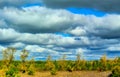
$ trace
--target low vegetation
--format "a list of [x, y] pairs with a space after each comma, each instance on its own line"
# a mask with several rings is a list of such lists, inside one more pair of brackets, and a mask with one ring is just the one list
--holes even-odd
[[26, 60], [29, 54], [30, 53], [26, 50], [24, 49], [20, 52], [22, 52], [20, 57], [21, 59], [21, 61], [15, 61], [14, 58], [14, 53], [17, 52], [15, 48], [8, 48], [4, 50], [3, 51], [3, 58], [0, 62], [0, 70], [3, 70], [3, 74], [2, 74], [3, 76], [1, 77], [20, 77], [19, 73], [20, 74], [21, 73], [25, 74], [32, 75], [34, 76], [36, 72], [50, 71], [50, 74], [53, 75], [57, 75], [57, 72], [62, 71], [66, 71], [70, 72], [77, 71], [101, 71], [99, 72], [107, 71], [111, 71], [111, 75], [110, 73], [109, 77], [120, 77], [120, 58], [116, 58], [111, 60], [106, 58], [106, 55], [103, 55], [100, 60], [96, 60], [90, 61], [83, 60], [81, 59], [79, 53], [76, 57], [76, 61], [66, 60], [66, 56], [64, 54], [60, 60], [56, 60], [54, 61], [52, 60], [50, 54], [47, 58], [46, 61], [34, 61], [34, 58], [32, 58], [32, 59], [28, 61]]

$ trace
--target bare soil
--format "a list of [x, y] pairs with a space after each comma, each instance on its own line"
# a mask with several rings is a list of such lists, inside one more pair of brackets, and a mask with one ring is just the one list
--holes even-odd
[[56, 73], [58, 74], [56, 75], [51, 75], [50, 72], [36, 72], [35, 75], [31, 76], [27, 74], [21, 74], [20, 72], [21, 77], [108, 77], [109, 76], [111, 72], [109, 71], [104, 72], [92, 71], [78, 71], [70, 72], [64, 71], [60, 71]]

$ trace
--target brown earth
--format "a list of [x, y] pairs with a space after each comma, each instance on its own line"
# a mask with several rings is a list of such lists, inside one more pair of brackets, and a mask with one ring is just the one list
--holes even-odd
[[56, 73], [58, 74], [56, 75], [51, 75], [50, 72], [36, 72], [35, 75], [31, 76], [26, 74], [21, 74], [20, 73], [21, 77], [108, 77], [111, 72], [108, 71], [106, 72], [91, 71], [78, 71], [70, 72], [64, 71], [60, 71]]

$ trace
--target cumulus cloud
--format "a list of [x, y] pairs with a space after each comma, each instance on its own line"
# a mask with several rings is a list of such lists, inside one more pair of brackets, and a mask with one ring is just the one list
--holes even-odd
[[8, 46], [11, 47], [19, 49], [25, 48], [26, 44], [19, 42], [14, 42], [16, 43], [12, 43]]
[[103, 1], [99, 0], [43, 0], [43, 2], [47, 7], [56, 8], [67, 8], [71, 7], [82, 8], [89, 8], [103, 11], [108, 12], [120, 13], [120, 8], [119, 10], [120, 4], [119, 6], [120, 2], [119, 0], [101, 0]]
[[0, 10], [1, 12], [0, 14], [3, 19], [8, 23], [10, 28], [13, 28], [18, 31], [22, 32], [39, 33], [49, 33], [60, 32], [64, 32], [71, 33], [71, 34], [79, 36], [89, 34], [97, 36], [104, 38], [119, 38], [120, 32], [120, 15], [112, 14], [108, 14], [102, 17], [97, 17], [93, 15], [87, 15], [75, 14], [68, 12], [70, 11], [64, 10], [57, 10], [44, 7], [35, 6], [33, 7], [29, 7], [20, 9], [12, 8], [5, 8]]
[[69, 27], [73, 24], [74, 24], [76, 20], [77, 19], [73, 18], [73, 14], [72, 14], [69, 12], [65, 10], [54, 10], [43, 7], [33, 6], [35, 7], [22, 8], [22, 10], [14, 8], [3, 8], [5, 9], [1, 10], [1, 14], [4, 19], [11, 25], [9, 26], [23, 32], [34, 32], [32, 33], [41, 32], [56, 32], [62, 30], [60, 31], [64, 30]]
[[58, 52], [50, 49], [41, 47], [37, 45], [28, 45], [24, 48], [32, 52], [36, 52], [45, 53], [49, 55], [50, 54], [55, 54], [53, 55], [58, 54]]
[[[92, 51], [93, 51], [94, 55], [98, 55], [98, 52], [100, 56], [101, 56], [104, 50], [105, 51], [107, 50], [105, 50], [106, 48], [110, 49], [112, 49], [107, 47], [113, 47], [109, 45], [111, 45], [119, 43], [119, 40], [117, 39], [105, 39], [93, 37], [89, 38], [91, 37], [65, 37], [61, 35], [51, 34], [52, 33], [48, 34], [47, 33], [45, 34], [37, 34], [25, 33], [21, 33], [14, 31], [16, 30], [10, 29], [4, 29], [0, 31], [2, 32], [4, 37], [5, 37], [6, 34], [4, 33], [8, 32], [7, 34], [11, 32], [14, 32], [11, 34], [16, 36], [13, 36], [17, 38], [13, 38], [12, 41], [11, 44], [7, 45], [10, 46], [15, 47], [19, 49], [24, 49], [24, 48], [28, 50], [30, 53], [29, 57], [30, 57], [34, 56], [36, 60], [44, 58], [48, 55], [57, 54], [52, 56], [56, 59], [60, 58], [61, 55], [66, 54], [66, 57], [67, 55], [69, 59], [74, 59], [76, 58], [76, 54], [81, 54], [82, 58], [84, 58], [88, 59], [88, 58], [91, 53], [88, 53]], [[94, 48], [92, 47], [100, 47], [99, 51]], [[12, 37], [10, 36], [6, 36], [8, 41], [11, 41], [8, 39]], [[16, 56], [20, 57], [19, 56], [20, 51], [16, 53]], [[1, 46], [1, 48], [6, 48], [5, 46]], [[74, 38], [79, 38], [79, 40], [77, 39]], [[99, 56], [96, 56], [97, 59]], [[14, 43], [12, 43], [12, 42], [16, 42]], [[17, 35], [15, 35], [16, 33]], [[36, 41], [37, 39], [37, 43]], [[101, 49], [102, 51], [100, 51]], [[90, 49], [87, 49], [88, 48]]]
[[113, 44], [107, 47], [105, 50], [110, 51], [114, 51], [115, 53], [115, 51], [119, 52], [120, 50], [120, 43], [115, 43], [117, 44]]
[[16, 40], [19, 36], [19, 33], [18, 33], [14, 30], [10, 28], [8, 29], [1, 29], [0, 27], [0, 34], [1, 38], [0, 36], [0, 42], [12, 42]]
[[[46, 54], [57, 54], [53, 57], [59, 56], [59, 57], [64, 54], [66, 54], [70, 59], [74, 57], [75, 59], [75, 55], [81, 53], [83, 57], [90, 58], [91, 55], [98, 55], [97, 58], [101, 56], [104, 51], [116, 51], [114, 50], [120, 51], [119, 46], [115, 46], [120, 43], [119, 41], [120, 35], [120, 15], [114, 14], [106, 14], [105, 16], [101, 17], [97, 17], [93, 15], [74, 14], [64, 9], [53, 9], [45, 7], [36, 6], [33, 6], [29, 7], [23, 7], [20, 9], [13, 7], [6, 7], [2, 9], [0, 9], [0, 50], [10, 46], [10, 47], [14, 47], [18, 49], [20, 51], [15, 55], [19, 55], [21, 49], [26, 49], [30, 52], [30, 56], [36, 56], [37, 59], [40, 58], [46, 57]], [[66, 34], [70, 35], [68, 36], [64, 35]]]
[[80, 27], [76, 27], [75, 29], [70, 29], [72, 30], [69, 29], [65, 31], [67, 32], [74, 35], [79, 36], [86, 35], [87, 34], [86, 30]]
[[55, 46], [70, 47], [68, 48], [73, 47], [80, 46], [84, 46], [89, 44], [89, 40], [88, 39], [84, 37], [80, 37], [80, 40], [75, 40], [75, 37], [65, 37], [61, 35], [58, 35], [49, 33], [39, 34], [41, 33], [36, 34], [26, 33], [21, 33], [17, 32], [13, 29], [0, 29], [0, 36], [1, 34], [0, 42], [6, 43], [7, 42], [11, 42], [9, 43], [16, 42], [22, 42], [20, 43], [17, 43], [10, 46], [16, 47], [20, 45], [20, 46], [24, 46], [24, 44], [21, 44], [23, 43], [30, 44], [45, 45], [50, 45], [48, 46], [52, 45]]

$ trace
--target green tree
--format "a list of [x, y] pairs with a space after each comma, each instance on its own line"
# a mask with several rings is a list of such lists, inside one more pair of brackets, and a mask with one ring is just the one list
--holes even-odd
[[112, 75], [111, 73], [109, 77], [120, 77], [120, 66], [115, 66], [112, 71]]

